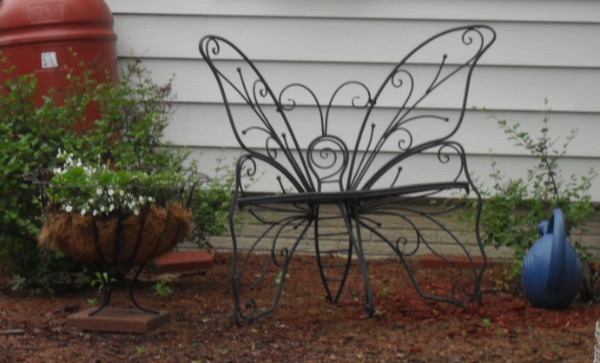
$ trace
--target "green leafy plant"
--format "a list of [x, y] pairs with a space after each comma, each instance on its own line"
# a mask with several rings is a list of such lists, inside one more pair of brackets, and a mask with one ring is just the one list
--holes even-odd
[[117, 210], [121, 212], [137, 215], [141, 209], [153, 203], [163, 206], [169, 201], [177, 197], [177, 192], [186, 181], [184, 174], [168, 170], [148, 172], [136, 170], [116, 170], [105, 164], [98, 164], [94, 166], [87, 165], [67, 152], [59, 151], [57, 158], [63, 162], [62, 166], [54, 169], [54, 175], [51, 179], [47, 194], [52, 198], [52, 205], [56, 206], [60, 211], [69, 213], [74, 212], [84, 215], [106, 216]]
[[491, 327], [492, 326], [492, 322], [491, 319], [487, 318], [483, 318], [485, 319], [482, 319], [482, 327], [486, 328], [486, 329]]
[[87, 301], [86, 301], [89, 306], [93, 307], [98, 305], [98, 303], [99, 303], [97, 298], [88, 298]]
[[[44, 251], [38, 247], [37, 237], [44, 222], [44, 211], [38, 186], [25, 179], [30, 175], [37, 174], [40, 170], [61, 171], [53, 182], [61, 189], [57, 196], [62, 201], [70, 200], [74, 204], [60, 203], [65, 208], [94, 213], [93, 206], [110, 210], [110, 197], [127, 197], [120, 192], [135, 194], [132, 190], [119, 189], [118, 185], [134, 179], [138, 182], [147, 177], [136, 173], [156, 174], [159, 169], [166, 175], [180, 175], [187, 168], [187, 152], [165, 142], [163, 136], [172, 114], [171, 79], [165, 84], [156, 84], [138, 59], [132, 58], [122, 71], [118, 79], [99, 83], [93, 75], [98, 73], [93, 64], [81, 64], [75, 70], [67, 69], [68, 84], [65, 89], [52, 90], [46, 95], [39, 95], [36, 75], [13, 75], [13, 68], [5, 67], [1, 71], [7, 79], [0, 87], [0, 206], [0, 263], [16, 276], [17, 287], [39, 292], [54, 291], [59, 286], [75, 286], [79, 274], [86, 272], [84, 267], [59, 252]], [[231, 174], [224, 173], [201, 188], [194, 198], [194, 205], [198, 206], [193, 238], [199, 245], [206, 244], [209, 235], [223, 232], [233, 183]], [[92, 174], [102, 178], [102, 194], [97, 194], [97, 188], [89, 188], [86, 197], [73, 195], [74, 189], [69, 187], [81, 181], [86, 186]], [[66, 171], [65, 160], [56, 157], [60, 150], [67, 150], [74, 164]], [[88, 176], [86, 168], [96, 168]]]
[[26, 288], [27, 284], [27, 279], [19, 274], [15, 274], [13, 277], [13, 282], [11, 288], [14, 291], [20, 291]]
[[169, 285], [170, 281], [168, 278], [164, 278], [154, 284], [152, 288], [154, 291], [154, 295], [159, 298], [163, 299], [167, 298], [172, 295], [172, 290]]
[[[75, 274], [85, 272], [84, 267], [72, 261], [61, 253], [43, 251], [37, 247], [37, 237], [44, 219], [44, 213], [38, 187], [26, 180], [27, 175], [36, 174], [40, 170], [50, 170], [59, 167], [56, 157], [59, 150], [70, 150], [85, 163], [110, 163], [122, 169], [135, 166], [140, 169], [153, 167], [168, 170], [180, 169], [185, 158], [185, 152], [169, 147], [161, 138], [171, 112], [169, 99], [170, 83], [161, 86], [152, 82], [149, 74], [137, 60], [130, 62], [119, 79], [111, 82], [99, 83], [92, 77], [93, 71], [82, 64], [83, 72], [69, 72], [67, 89], [50, 91], [47, 95], [38, 95], [38, 83], [35, 75], [12, 75], [12, 69], [5, 67], [2, 71], [7, 79], [0, 87], [0, 165], [0, 211], [0, 263], [20, 278], [19, 286], [38, 292], [54, 291], [57, 286], [74, 286]], [[91, 117], [85, 113], [91, 108], [100, 110], [97, 119], [91, 120], [91, 127], [83, 127], [81, 121]]]
[[235, 180], [235, 176], [232, 167], [226, 163], [224, 158], [219, 158], [214, 177], [208, 179], [197, 188], [193, 196], [193, 211], [195, 226], [192, 232], [192, 240], [201, 248], [209, 248], [210, 244], [208, 240], [208, 236], [221, 235], [227, 230], [228, 217], [232, 199]]
[[90, 286], [93, 287], [98, 287], [98, 293], [102, 293], [103, 292], [110, 287], [107, 286], [107, 285], [115, 282], [115, 279], [110, 277], [108, 272], [101, 272], [97, 271], [96, 273], [95, 271], [95, 276], [90, 282]]
[[[515, 147], [523, 149], [536, 161], [527, 171], [526, 178], [507, 178], [492, 156], [492, 172], [490, 176], [493, 184], [491, 188], [480, 187], [485, 200], [483, 206], [481, 224], [484, 242], [497, 248], [503, 246], [511, 248], [517, 261], [514, 272], [520, 271], [521, 263], [526, 252], [538, 238], [538, 223], [547, 219], [555, 208], [561, 208], [564, 214], [567, 232], [579, 253], [583, 258], [590, 258], [589, 254], [577, 237], [575, 230], [581, 231], [586, 222], [596, 213], [589, 194], [592, 180], [598, 175], [592, 168], [585, 175], [579, 176], [574, 175], [564, 176], [560, 167], [560, 161], [567, 153], [567, 149], [576, 136], [576, 130], [572, 130], [563, 140], [550, 137], [549, 111], [546, 100], [541, 127], [538, 135], [532, 135], [523, 129], [519, 123], [511, 123], [494, 115], [491, 116]], [[470, 215], [471, 221], [475, 215]]]
[[[27, 288], [37, 291], [42, 285], [44, 290], [53, 291], [55, 283], [67, 284], [71, 282], [69, 274], [54, 274], [50, 277], [48, 272], [59, 268], [63, 271], [74, 267], [72, 263], [62, 255], [57, 253], [43, 253], [37, 249], [37, 238], [43, 217], [38, 188], [25, 180], [25, 176], [36, 171], [39, 165], [52, 167], [51, 153], [55, 155], [58, 148], [70, 143], [76, 142], [74, 133], [69, 128], [81, 114], [76, 109], [69, 115], [63, 112], [48, 99], [40, 106], [36, 105], [37, 80], [33, 75], [11, 78], [0, 86], [0, 165], [0, 211], [0, 263], [15, 274], [16, 288]], [[50, 120], [56, 120], [52, 127], [48, 127]]]
[[289, 274], [283, 274], [283, 271], [281, 271], [276, 275], [275, 280], [276, 285], [280, 285], [284, 280], [289, 278]]

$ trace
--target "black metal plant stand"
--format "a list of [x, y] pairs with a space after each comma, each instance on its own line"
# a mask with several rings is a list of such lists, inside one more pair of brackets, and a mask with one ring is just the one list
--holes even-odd
[[[102, 285], [103, 295], [102, 303], [94, 311], [90, 312], [88, 316], [92, 317], [98, 314], [104, 309], [109, 306], [113, 290], [112, 283], [109, 272], [104, 272], [100, 274], [100, 277]], [[135, 298], [134, 293], [134, 289], [135, 285], [139, 282], [138, 278], [141, 273], [145, 268], [147, 264], [144, 264], [138, 268], [129, 286], [129, 296], [132, 303], [134, 307], [141, 311], [151, 314], [159, 316], [160, 312], [142, 307]]]
[[[114, 254], [108, 261], [102, 250], [100, 239], [101, 232], [100, 228], [96, 223], [92, 223], [93, 248], [95, 252], [94, 257], [89, 257], [85, 260], [80, 262], [88, 264], [100, 271], [99, 277], [103, 294], [102, 302], [96, 309], [89, 313], [90, 317], [97, 315], [110, 304], [113, 290], [113, 281], [110, 276], [111, 267], [117, 266], [126, 271], [135, 270], [133, 278], [129, 284], [128, 295], [134, 307], [148, 314], [159, 315], [158, 311], [145, 308], [135, 298], [134, 289], [139, 283], [139, 277], [147, 265], [148, 260], [140, 261], [139, 251], [143, 242], [144, 230], [149, 215], [150, 203], [139, 210], [139, 230], [135, 233], [136, 238], [132, 254], [123, 262], [119, 255], [124, 245], [124, 221], [131, 214], [125, 212], [118, 206], [108, 218], [116, 219], [115, 247]], [[42, 172], [34, 176], [29, 176], [27, 180], [39, 185], [42, 203], [46, 207], [48, 216], [55, 216], [62, 213], [56, 209], [56, 193], [63, 188], [51, 184], [49, 180], [45, 180], [39, 176], [46, 174]], [[168, 193], [173, 196], [170, 200], [179, 202], [185, 209], [189, 209], [196, 185], [204, 179], [199, 178], [194, 181], [167, 187], [152, 187], [160, 193]], [[76, 192], [80, 187], [68, 187]], [[160, 255], [150, 254], [152, 260]], [[164, 249], [161, 254], [169, 251]], [[142, 188], [139, 186], [131, 186], [135, 188]], [[77, 256], [70, 256], [77, 260]]]

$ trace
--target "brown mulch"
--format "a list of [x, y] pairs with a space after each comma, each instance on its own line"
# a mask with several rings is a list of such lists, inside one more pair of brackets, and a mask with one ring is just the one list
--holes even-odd
[[[145, 274], [143, 287], [138, 292], [138, 299], [144, 306], [168, 311], [173, 315], [170, 323], [146, 334], [117, 334], [80, 331], [65, 325], [65, 319], [74, 312], [88, 308], [87, 300], [96, 296], [95, 290], [52, 296], [33, 296], [11, 293], [6, 281], [0, 283], [0, 362], [462, 362], [589, 362], [593, 359], [595, 340], [594, 333], [596, 320], [600, 318], [600, 305], [576, 304], [566, 311], [551, 311], [533, 308], [522, 297], [496, 291], [504, 265], [493, 266], [486, 282], [484, 304], [461, 308], [448, 304], [427, 302], [418, 297], [408, 283], [401, 265], [395, 260], [373, 260], [369, 262], [377, 310], [374, 318], [365, 318], [362, 304], [363, 298], [362, 285], [358, 269], [354, 266], [341, 299], [337, 305], [326, 302], [313, 256], [296, 256], [289, 273], [289, 277], [280, 306], [274, 313], [248, 326], [238, 327], [232, 323], [232, 299], [229, 284], [229, 255], [221, 254], [212, 270], [205, 275], [171, 275], [172, 294], [164, 300], [156, 298], [151, 287], [157, 276]], [[449, 274], [444, 269], [420, 270], [421, 281], [439, 283]], [[111, 306], [129, 306], [126, 288], [115, 292]]]

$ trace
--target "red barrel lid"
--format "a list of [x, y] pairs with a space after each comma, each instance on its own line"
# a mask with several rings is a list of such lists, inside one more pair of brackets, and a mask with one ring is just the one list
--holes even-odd
[[116, 39], [116, 34], [112, 31], [113, 17], [110, 10], [103, 0], [0, 0], [0, 46], [74, 39]]

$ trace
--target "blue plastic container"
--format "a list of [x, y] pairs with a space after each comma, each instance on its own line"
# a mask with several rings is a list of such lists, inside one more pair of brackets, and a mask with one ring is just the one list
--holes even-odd
[[542, 237], [534, 244], [525, 257], [522, 270], [522, 287], [524, 295], [533, 306], [550, 309], [567, 309], [578, 292], [582, 274], [582, 265], [574, 249], [566, 237], [564, 218], [561, 209], [555, 209], [550, 220], [540, 223], [540, 233]]

